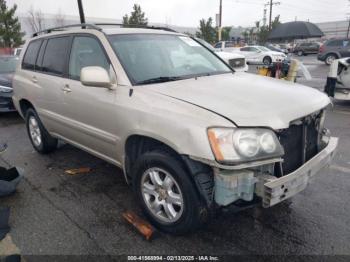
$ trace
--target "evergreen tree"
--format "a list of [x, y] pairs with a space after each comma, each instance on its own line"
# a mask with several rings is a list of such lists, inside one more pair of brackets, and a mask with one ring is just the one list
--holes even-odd
[[143, 11], [142, 13], [141, 6], [134, 3], [133, 10], [130, 15], [130, 17], [126, 14], [123, 18], [123, 24], [126, 25], [141, 25], [145, 26], [148, 24], [148, 20], [145, 16], [145, 14]]
[[22, 39], [23, 35], [21, 31], [21, 26], [18, 17], [14, 16], [17, 8], [17, 7], [16, 3], [12, 8], [8, 8], [5, 0], [0, 0], [0, 40], [3, 47], [16, 47], [24, 43]]

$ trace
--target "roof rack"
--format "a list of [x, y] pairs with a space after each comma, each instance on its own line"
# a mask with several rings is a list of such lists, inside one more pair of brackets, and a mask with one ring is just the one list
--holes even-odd
[[93, 25], [100, 26], [118, 26], [128, 28], [138, 28], [149, 29], [162, 30], [166, 31], [173, 32], [177, 33], [177, 31], [167, 27], [155, 26], [140, 25], [132, 24], [126, 25], [119, 23], [96, 23]]
[[104, 31], [103, 30], [100, 26], [116, 26], [128, 28], [140, 28], [151, 29], [168, 31], [177, 33], [177, 31], [167, 27], [152, 26], [140, 25], [135, 25], [129, 24], [131, 25], [126, 25], [118, 23], [97, 23], [93, 24], [87, 23], [83, 23], [79, 24], [75, 24], [57, 27], [50, 28], [36, 32], [31, 37], [35, 37], [41, 34], [46, 34], [50, 33], [54, 31], [62, 31], [63, 29], [76, 27], [80, 27], [83, 29], [92, 29], [100, 31]]
[[80, 24], [74, 24], [57, 27], [50, 28], [40, 31], [34, 33], [33, 36], [33, 37], [37, 36], [41, 34], [45, 34], [50, 33], [53, 31], [61, 31], [62, 29], [76, 27], [80, 27], [83, 29], [94, 29], [100, 31], [102, 31], [103, 30], [99, 27], [93, 24], [82, 23]]

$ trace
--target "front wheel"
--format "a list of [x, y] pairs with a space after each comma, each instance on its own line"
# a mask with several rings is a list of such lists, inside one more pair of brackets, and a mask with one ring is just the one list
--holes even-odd
[[36, 151], [42, 154], [46, 154], [56, 150], [58, 141], [50, 135], [41, 122], [39, 117], [34, 109], [30, 108], [26, 113], [26, 126], [28, 134], [28, 135], [33, 146]]
[[271, 58], [267, 56], [268, 57], [264, 57], [263, 62], [263, 64], [267, 66], [271, 64], [272, 63], [272, 59]]
[[133, 186], [138, 200], [144, 213], [153, 225], [162, 231], [173, 234], [180, 235], [193, 231], [203, 224], [207, 218], [207, 210], [204, 204], [202, 204], [197, 194], [195, 187], [188, 174], [184, 168], [181, 161], [173, 154], [166, 150], [157, 150], [144, 153], [137, 161], [135, 166], [133, 180]]
[[304, 54], [304, 52], [300, 50], [297, 52], [298, 57], [299, 56], [303, 56]]

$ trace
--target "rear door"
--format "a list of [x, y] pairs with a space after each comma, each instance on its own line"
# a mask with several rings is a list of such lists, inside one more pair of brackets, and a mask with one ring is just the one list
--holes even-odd
[[37, 86], [40, 90], [37, 102], [39, 106], [37, 110], [45, 126], [50, 132], [60, 134], [64, 133], [65, 124], [63, 98], [63, 80], [66, 76], [68, 53], [71, 42], [71, 36], [57, 36], [45, 40], [41, 46], [40, 52], [37, 59], [35, 69], [36, 72], [35, 79]]

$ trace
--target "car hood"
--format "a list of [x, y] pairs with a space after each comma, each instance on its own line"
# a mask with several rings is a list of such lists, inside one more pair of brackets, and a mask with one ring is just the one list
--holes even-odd
[[187, 102], [220, 115], [232, 121], [238, 126], [252, 126], [269, 127], [275, 129], [280, 129], [287, 128], [290, 124], [290, 122], [315, 112], [326, 107], [330, 103], [330, 99], [326, 95], [315, 89], [286, 81], [245, 73], [229, 73], [220, 75], [201, 77], [198, 78], [145, 86], [153, 91], [172, 98]]
[[5, 74], [0, 73], [0, 85], [10, 87], [12, 87], [12, 82], [14, 74], [12, 73], [3, 73]]

